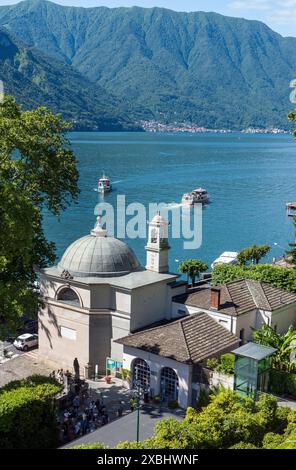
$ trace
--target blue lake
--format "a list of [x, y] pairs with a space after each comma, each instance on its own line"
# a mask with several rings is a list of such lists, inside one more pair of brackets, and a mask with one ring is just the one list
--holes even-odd
[[[62, 215], [59, 221], [51, 216], [45, 215], [45, 230], [48, 238], [56, 243], [59, 258], [68, 245], [76, 239], [87, 234], [95, 223], [94, 209], [101, 197], [94, 191], [98, 179], [104, 170], [115, 182], [114, 191], [104, 197], [104, 201], [109, 202], [116, 208], [117, 195], [126, 195], [126, 203], [139, 202], [147, 206], [150, 202], [179, 203], [183, 193], [203, 185], [211, 195], [211, 203], [203, 209], [202, 226], [202, 244], [199, 249], [183, 250], [183, 239], [170, 239], [170, 267], [173, 272], [177, 269], [177, 260], [188, 258], [201, 258], [210, 264], [222, 251], [237, 251], [251, 244], [269, 244], [273, 247], [269, 258], [280, 256], [289, 242], [293, 241], [294, 233], [291, 221], [286, 215], [285, 203], [296, 200], [296, 144], [290, 135], [198, 134], [101, 133], [70, 133], [70, 139], [79, 163], [81, 193], [78, 204], [70, 207]], [[141, 263], [145, 263], [145, 239], [126, 240], [136, 253]]]

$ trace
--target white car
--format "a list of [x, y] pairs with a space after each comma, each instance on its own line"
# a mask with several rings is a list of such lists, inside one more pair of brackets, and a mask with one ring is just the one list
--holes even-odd
[[26, 351], [30, 348], [34, 347], [38, 345], [38, 336], [37, 334], [33, 334], [25, 333], [27, 334], [23, 334], [16, 338], [13, 344], [16, 348], [21, 350]]

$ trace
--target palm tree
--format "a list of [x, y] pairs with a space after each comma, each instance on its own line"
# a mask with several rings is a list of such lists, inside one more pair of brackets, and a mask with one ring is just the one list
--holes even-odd
[[274, 329], [270, 326], [265, 324], [260, 330], [253, 330], [253, 339], [256, 343], [272, 347], [277, 349], [273, 361], [273, 365], [277, 368], [289, 372], [296, 370], [296, 361], [295, 357], [296, 351], [296, 330], [294, 330], [293, 326], [290, 326], [287, 332], [283, 335], [276, 333]]
[[205, 271], [208, 269], [208, 265], [204, 262], [200, 260], [196, 259], [188, 259], [184, 261], [179, 265], [179, 271], [184, 274], [187, 274], [187, 280], [191, 279], [192, 281], [192, 285], [194, 285], [196, 277], [199, 277], [200, 273]]
[[270, 250], [270, 246], [266, 245], [256, 246], [258, 245], [254, 245], [252, 246], [244, 249], [240, 251], [238, 255], [238, 259], [239, 263], [244, 265], [249, 261], [253, 262], [253, 264], [258, 264], [261, 259], [265, 256], [267, 255]]

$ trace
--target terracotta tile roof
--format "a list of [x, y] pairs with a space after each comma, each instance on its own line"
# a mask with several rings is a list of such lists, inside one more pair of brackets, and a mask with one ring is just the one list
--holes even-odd
[[179, 362], [191, 364], [198, 363], [210, 357], [227, 352], [238, 346], [239, 339], [214, 320], [208, 314], [202, 313], [191, 315], [164, 325], [144, 330], [119, 339], [114, 342], [131, 347], [143, 350], [163, 357], [170, 358]]
[[[273, 311], [286, 305], [296, 303], [296, 294], [285, 291], [274, 287], [268, 284], [252, 280], [243, 279], [235, 281], [219, 286], [221, 294], [220, 301], [220, 307], [219, 312], [230, 315], [236, 316], [255, 309], [262, 309], [268, 311]], [[183, 304], [207, 310], [211, 310], [211, 289], [208, 287], [199, 287], [184, 294], [174, 297], [172, 301]]]

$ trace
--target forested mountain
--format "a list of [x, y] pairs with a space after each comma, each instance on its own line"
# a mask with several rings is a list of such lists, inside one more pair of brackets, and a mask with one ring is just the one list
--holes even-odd
[[0, 7], [0, 24], [14, 33], [24, 42], [73, 67], [91, 81], [126, 103], [129, 116], [133, 120], [151, 118], [169, 122], [190, 121], [207, 127], [242, 128], [249, 126], [266, 127], [270, 126], [287, 127], [287, 112], [293, 107], [289, 101], [289, 84], [296, 74], [296, 38], [284, 38], [260, 22], [227, 17], [214, 13], [182, 13], [159, 8], [146, 9], [137, 7], [109, 9], [105, 7], [89, 8], [66, 7], [40, 0], [29, 0], [16, 5]]
[[73, 121], [74, 128], [83, 129], [116, 130], [122, 130], [131, 128], [131, 123], [120, 110], [121, 105], [117, 99], [108, 94], [97, 85], [92, 83], [71, 67], [45, 54], [34, 48], [25, 46], [21, 41], [16, 39], [4, 29], [0, 29], [0, 80], [3, 80], [5, 93], [13, 95], [27, 109], [41, 105], [46, 105], [55, 112], [62, 113], [64, 118]]

